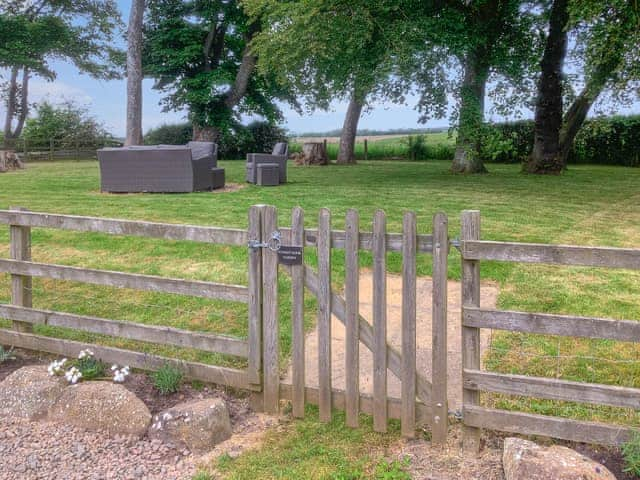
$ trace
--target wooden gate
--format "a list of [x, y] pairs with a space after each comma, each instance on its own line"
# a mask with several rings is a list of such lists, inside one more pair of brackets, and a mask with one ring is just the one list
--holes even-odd
[[[346, 410], [346, 424], [357, 427], [359, 412], [373, 415], [375, 431], [385, 432], [388, 418], [401, 419], [403, 436], [414, 437], [417, 426], [430, 425], [434, 442], [444, 442], [447, 434], [447, 261], [448, 249], [447, 216], [441, 213], [434, 215], [432, 235], [417, 234], [416, 214], [408, 211], [403, 217], [403, 233], [386, 233], [386, 214], [382, 211], [375, 212], [371, 230], [361, 231], [358, 211], [347, 211], [344, 231], [332, 230], [331, 213], [326, 209], [320, 210], [317, 229], [304, 229], [304, 213], [300, 207], [292, 211], [291, 227], [278, 228], [276, 208], [268, 206], [252, 208], [251, 218], [259, 219], [261, 236], [254, 235], [254, 260], [262, 266], [262, 289], [264, 410], [271, 412], [278, 411], [280, 399], [291, 400], [295, 417], [303, 417], [305, 403], [318, 404], [321, 421], [330, 421], [333, 408]], [[421, 254], [432, 254], [433, 260], [432, 339], [432, 379], [416, 369], [416, 266]], [[387, 341], [386, 271], [387, 251], [402, 254], [402, 344], [399, 350]], [[291, 278], [291, 334], [292, 338], [291, 381], [284, 381], [280, 378], [277, 283], [279, 260]], [[305, 289], [317, 298], [318, 386], [309, 386], [305, 380], [305, 348], [304, 303]], [[345, 326], [345, 390], [337, 389], [332, 383], [332, 315]], [[359, 251], [369, 251], [373, 259], [372, 319], [366, 319], [360, 312]], [[373, 353], [373, 394], [361, 393], [360, 388], [359, 348], [361, 344]], [[345, 272], [344, 295], [333, 287], [331, 261], [332, 251], [344, 252]], [[387, 390], [387, 370], [401, 381], [401, 398], [389, 397]], [[315, 265], [304, 262], [300, 249], [312, 248], [316, 258]]]

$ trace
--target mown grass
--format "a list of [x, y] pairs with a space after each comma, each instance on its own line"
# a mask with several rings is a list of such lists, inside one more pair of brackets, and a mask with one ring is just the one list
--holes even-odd
[[[417, 213], [419, 233], [429, 233], [432, 215], [441, 210], [449, 215], [451, 237], [458, 236], [460, 212], [465, 209], [479, 209], [482, 213], [482, 239], [640, 248], [640, 169], [598, 166], [575, 166], [559, 177], [524, 176], [514, 165], [489, 165], [490, 175], [457, 177], [448, 173], [449, 162], [437, 161], [422, 162], [384, 161], [362, 162], [355, 166], [289, 167], [289, 183], [276, 188], [247, 187], [231, 193], [203, 193], [167, 195], [108, 195], [99, 193], [98, 165], [93, 161], [32, 164], [27, 170], [0, 175], [0, 208], [17, 205], [37, 211], [245, 228], [247, 224], [247, 212], [250, 205], [263, 203], [278, 206], [281, 226], [288, 224], [291, 209], [299, 204], [306, 209], [305, 226], [315, 227], [319, 207], [331, 208], [334, 228], [343, 228], [347, 208], [360, 210], [362, 230], [369, 229], [375, 209], [387, 211], [389, 231], [400, 232], [403, 212], [411, 209]], [[48, 230], [33, 229], [33, 257], [38, 261], [246, 284], [246, 249], [242, 248]], [[500, 284], [499, 308], [598, 316], [625, 319], [640, 319], [640, 272], [488, 262], [482, 262], [481, 278]], [[39, 307], [246, 337], [247, 310], [245, 305], [53, 281], [34, 279], [34, 304]], [[614, 342], [494, 332], [491, 350], [485, 356], [486, 367], [495, 371], [537, 375], [592, 382], [640, 387], [640, 349], [635, 345]], [[485, 404], [506, 408], [640, 426], [637, 411], [513, 397], [484, 395]], [[42, 333], [226, 365], [243, 366], [242, 360], [202, 352], [158, 346], [39, 326]], [[282, 359], [287, 358], [290, 342], [289, 282], [282, 274], [279, 282]], [[261, 461], [259, 451], [252, 460], [234, 460], [233, 478], [247, 478]], [[306, 446], [312, 466], [332, 444], [330, 433]], [[220, 162], [227, 169], [227, 182], [243, 184], [243, 162]], [[333, 253], [334, 286], [339, 289], [344, 275], [344, 253]], [[449, 277], [460, 278], [459, 254], [452, 248]], [[269, 455], [292, 461], [286, 456], [288, 434]], [[0, 229], [0, 256], [8, 257], [8, 229]], [[0, 302], [9, 300], [9, 279], [0, 275]], [[431, 274], [431, 259], [425, 255], [419, 258], [418, 274]], [[313, 298], [307, 298], [306, 318], [309, 328], [315, 319]], [[400, 256], [389, 254], [389, 269], [400, 271]], [[360, 263], [369, 267], [372, 258], [362, 253]], [[307, 251], [309, 262], [314, 262], [313, 252]]]
[[[368, 139], [367, 160], [425, 160], [429, 159], [448, 160], [453, 159], [455, 137], [446, 132], [438, 132], [405, 136], [395, 136], [387, 138], [383, 136]], [[354, 153], [356, 160], [365, 160], [364, 140], [357, 138]], [[327, 146], [327, 155], [330, 160], [335, 160], [338, 154], [339, 144], [335, 141], [328, 141]], [[302, 147], [301, 143], [294, 139], [290, 146], [292, 152], [301, 151]], [[417, 137], [423, 137], [424, 143], [418, 148], [414, 148], [413, 155], [411, 145], [415, 145]], [[323, 138], [319, 137], [308, 140], [316, 142], [322, 142]]]
[[308, 405], [304, 419], [290, 422], [267, 433], [261, 448], [246, 453], [235, 459], [228, 456], [222, 456], [214, 467], [220, 478], [228, 480], [281, 479], [322, 479], [343, 480], [380, 479], [399, 480], [410, 478], [403, 470], [402, 465], [388, 463], [383, 459], [389, 446], [399, 439], [399, 423], [393, 422], [388, 434], [373, 433], [371, 417], [361, 415], [361, 426], [356, 429], [346, 427], [344, 414], [337, 411], [330, 423], [318, 422], [318, 409]]

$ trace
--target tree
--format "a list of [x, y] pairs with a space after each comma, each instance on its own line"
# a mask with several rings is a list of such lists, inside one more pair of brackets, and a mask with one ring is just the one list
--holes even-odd
[[452, 12], [442, 24], [446, 30], [442, 36], [444, 44], [459, 60], [463, 69], [462, 80], [458, 93], [458, 124], [456, 149], [452, 166], [452, 173], [482, 173], [486, 171], [479, 153], [483, 130], [486, 88], [490, 76], [505, 78], [517, 87], [528, 70], [528, 67], [536, 57], [535, 26], [536, 13], [522, 8], [523, 2], [519, 0], [472, 0], [464, 3], [455, 2], [449, 7]]
[[53, 58], [63, 59], [72, 62], [80, 71], [98, 78], [117, 78], [119, 73], [120, 52], [112, 46], [114, 31], [119, 27], [120, 17], [114, 0], [73, 1], [69, 0], [6, 0], [0, 8], [0, 66], [9, 70], [9, 78], [3, 89], [6, 108], [4, 127], [4, 146], [9, 149], [21, 133], [29, 110], [28, 94], [31, 75], [38, 75], [49, 80], [54, 80], [56, 75], [49, 65], [49, 60]]
[[525, 166], [526, 170], [531, 173], [546, 172], [560, 172], [564, 167], [559, 153], [560, 147], [560, 131], [562, 124], [563, 83], [564, 79], [562, 71], [566, 54], [568, 38], [566, 29], [569, 19], [568, 0], [554, 0], [549, 14], [549, 30], [541, 63], [541, 71], [538, 83], [538, 92], [535, 111], [534, 142], [531, 156]]
[[[328, 109], [333, 100], [348, 101], [348, 106], [341, 134], [337, 163], [355, 163], [354, 148], [358, 122], [362, 112], [368, 103], [377, 98], [404, 101], [403, 93], [388, 87], [399, 47], [397, 31], [407, 18], [403, 2], [356, 0], [296, 0], [284, 2], [277, 0], [247, 0], [246, 5], [253, 18], [259, 18], [266, 27], [253, 40], [253, 50], [259, 54], [259, 70], [275, 75], [282, 86], [295, 92], [303, 105], [309, 110]], [[293, 106], [301, 109], [297, 99]]]
[[142, 46], [143, 36], [142, 32], [145, 0], [132, 0], [127, 36], [127, 108], [125, 145], [138, 145], [142, 144], [143, 137], [142, 132], [142, 82], [143, 78], [142, 69]]
[[73, 148], [79, 145], [86, 145], [95, 146], [104, 144], [106, 140], [114, 138], [95, 118], [90, 115], [87, 109], [72, 102], [67, 102], [59, 106], [44, 102], [35, 107], [35, 116], [26, 120], [24, 131], [24, 137], [32, 144], [48, 147], [50, 141], [55, 141], [56, 145], [65, 148]]
[[[615, 99], [626, 101], [633, 92], [628, 86], [640, 80], [639, 54], [637, 46], [640, 41], [640, 11], [637, 3], [620, 0], [601, 2], [596, 0], [570, 1], [562, 8], [558, 8], [555, 1], [551, 11], [549, 32], [545, 54], [553, 59], [553, 65], [543, 63], [539, 86], [539, 99], [536, 111], [536, 131], [545, 132], [545, 138], [552, 138], [542, 149], [537, 134], [534, 145], [534, 150], [524, 167], [526, 172], [559, 174], [565, 167], [576, 136], [583, 124], [592, 106], [605, 91], [609, 91]], [[569, 34], [575, 35], [575, 45], [571, 57], [572, 62], [582, 65], [582, 90], [566, 110], [560, 123], [556, 117], [563, 112], [563, 100], [567, 95], [557, 95], [557, 79], [547, 73], [552, 69], [567, 62], [567, 49], [551, 53], [554, 37], [557, 43], [566, 43]], [[545, 125], [545, 115], [548, 110], [554, 111], [554, 121]], [[563, 29], [558, 29], [561, 22], [565, 25]]]
[[285, 97], [287, 93], [279, 89], [269, 76], [259, 74], [255, 70], [257, 57], [250, 47], [250, 42], [261, 29], [260, 21], [248, 19], [239, 1], [227, 0], [200, 2], [185, 2], [177, 0], [149, 0], [144, 30], [143, 66], [145, 73], [155, 79], [154, 88], [167, 94], [163, 100], [165, 110], [178, 110], [187, 109], [192, 123], [194, 140], [216, 141], [223, 131], [230, 129], [241, 113], [259, 115], [270, 121], [280, 120], [281, 114], [275, 104], [275, 99]]

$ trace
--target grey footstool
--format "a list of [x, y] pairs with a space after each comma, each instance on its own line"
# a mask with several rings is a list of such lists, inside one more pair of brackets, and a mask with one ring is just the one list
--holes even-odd
[[275, 186], [279, 185], [280, 181], [280, 168], [279, 164], [275, 163], [263, 163], [261, 164], [257, 164], [257, 179], [256, 184], [262, 186]]
[[211, 170], [212, 178], [212, 189], [224, 188], [225, 184], [225, 172], [224, 168], [214, 168]]

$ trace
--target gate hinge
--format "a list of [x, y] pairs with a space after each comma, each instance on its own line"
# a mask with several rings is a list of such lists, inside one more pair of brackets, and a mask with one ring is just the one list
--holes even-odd
[[281, 243], [281, 236], [280, 231], [276, 230], [277, 231], [272, 232], [271, 236], [268, 242], [260, 242], [256, 240], [250, 240], [248, 243], [248, 247], [252, 249], [264, 248], [268, 248], [272, 251], [276, 252], [280, 249]]
[[461, 249], [461, 242], [458, 238], [454, 238], [449, 241], [450, 245], [459, 250]]

